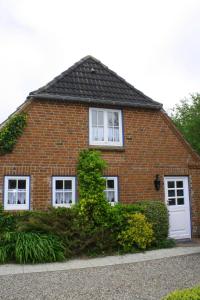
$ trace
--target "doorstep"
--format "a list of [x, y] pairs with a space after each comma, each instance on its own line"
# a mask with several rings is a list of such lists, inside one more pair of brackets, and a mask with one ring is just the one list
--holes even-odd
[[200, 246], [200, 238], [192, 238], [194, 239], [190, 239], [178, 240], [176, 242], [176, 246], [179, 247], [195, 247]]
[[97, 267], [117, 265], [122, 264], [135, 263], [145, 261], [149, 261], [166, 258], [178, 256], [196, 254], [200, 254], [200, 245], [197, 245], [189, 247], [184, 247], [182, 246], [173, 248], [154, 250], [148, 251], [141, 253], [121, 255], [110, 256], [102, 257], [87, 259], [75, 259], [63, 262], [48, 263], [44, 264], [28, 265], [8, 264], [0, 266], [0, 276], [15, 274], [20, 274], [40, 272], [61, 271], [67, 270], [88, 268]]

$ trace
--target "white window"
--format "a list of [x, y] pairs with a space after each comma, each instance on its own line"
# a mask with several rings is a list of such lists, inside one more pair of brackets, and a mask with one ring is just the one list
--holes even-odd
[[110, 204], [111, 202], [111, 205], [113, 205], [118, 202], [118, 178], [116, 177], [104, 177], [106, 180], [106, 187], [105, 192], [104, 190], [107, 199]]
[[73, 204], [75, 204], [75, 197], [76, 193], [75, 188], [75, 177], [61, 177], [57, 176], [59, 177], [53, 177], [53, 206], [56, 207], [69, 207]]
[[122, 136], [122, 115], [121, 110], [104, 109], [96, 108], [90, 108], [89, 113], [89, 124], [90, 130], [89, 134], [90, 140], [90, 145], [100, 145], [117, 146], [121, 146], [123, 145]]
[[30, 205], [30, 177], [26, 176], [7, 176], [5, 177], [4, 196], [4, 209], [7, 210], [28, 210]]

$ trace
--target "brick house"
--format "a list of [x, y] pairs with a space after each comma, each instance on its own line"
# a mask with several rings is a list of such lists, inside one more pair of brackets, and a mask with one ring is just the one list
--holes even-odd
[[141, 200], [157, 200], [166, 202], [170, 215], [170, 236], [181, 239], [200, 235], [200, 158], [183, 138], [164, 111], [161, 104], [154, 101], [136, 89], [100, 62], [91, 56], [87, 56], [45, 86], [29, 94], [26, 100], [16, 112], [26, 112], [28, 116], [28, 124], [23, 134], [19, 139], [12, 153], [7, 154], [0, 157], [0, 195], [5, 210], [47, 209], [50, 205], [68, 207], [78, 201], [77, 192], [76, 167], [78, 155], [81, 149], [99, 149], [109, 166], [106, 172], [106, 187], [105, 191], [107, 198], [112, 204], [117, 202], [130, 203]]

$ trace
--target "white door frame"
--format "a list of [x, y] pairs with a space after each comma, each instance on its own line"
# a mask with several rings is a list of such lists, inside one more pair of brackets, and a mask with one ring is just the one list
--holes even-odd
[[[167, 206], [169, 214], [169, 237], [176, 239], [191, 239], [191, 222], [190, 205], [189, 182], [188, 176], [164, 176], [164, 180], [165, 202]], [[183, 183], [183, 187], [178, 187], [178, 183], [180, 184], [181, 180]], [[183, 193], [183, 196], [178, 195], [178, 190], [180, 193], [182, 189]], [[171, 182], [171, 189], [169, 186], [168, 182]], [[180, 204], [182, 200], [185, 204]], [[168, 196], [171, 191], [172, 195]], [[171, 205], [168, 204], [171, 203]]]

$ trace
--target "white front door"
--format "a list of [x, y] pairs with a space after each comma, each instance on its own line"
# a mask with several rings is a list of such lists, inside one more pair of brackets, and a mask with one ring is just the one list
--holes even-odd
[[169, 237], [176, 239], [182, 239], [191, 238], [191, 228], [190, 211], [189, 196], [189, 192], [188, 177], [164, 177], [165, 195], [165, 199], [169, 214]]

